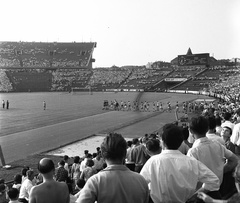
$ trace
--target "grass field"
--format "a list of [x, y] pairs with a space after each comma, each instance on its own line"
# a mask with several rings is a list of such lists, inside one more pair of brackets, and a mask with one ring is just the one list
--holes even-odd
[[[94, 92], [93, 95], [86, 93], [78, 93], [74, 94], [68, 93], [6, 93], [0, 94], [0, 100], [9, 100], [10, 104], [10, 110], [0, 108], [0, 142], [7, 163], [11, 164], [13, 168], [9, 170], [1, 169], [1, 177], [5, 177], [6, 180], [11, 180], [13, 176], [24, 165], [28, 165], [36, 170], [37, 161], [42, 157], [47, 155], [41, 153], [57, 147], [83, 139], [93, 134], [104, 133], [111, 131], [116, 131], [129, 138], [142, 136], [146, 133], [152, 132], [158, 129], [163, 125], [175, 119], [174, 113], [135, 112], [128, 112], [106, 111], [102, 110], [103, 102], [105, 99], [110, 101], [115, 99], [118, 101], [133, 101], [137, 98], [138, 93], [130, 92], [112, 93]], [[180, 104], [184, 101], [207, 97], [203, 96], [180, 94], [158, 93], [144, 93], [139, 101], [145, 101], [152, 102], [157, 100], [163, 102], [164, 109], [169, 100], [174, 106], [177, 100]], [[47, 109], [43, 111], [43, 101], [47, 102]], [[56, 162], [60, 159], [59, 157], [51, 156]]]

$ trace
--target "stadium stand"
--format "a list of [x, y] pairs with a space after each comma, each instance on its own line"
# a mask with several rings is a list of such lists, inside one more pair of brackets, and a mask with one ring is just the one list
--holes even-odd
[[[88, 80], [91, 75], [92, 63], [96, 60], [92, 58], [93, 51], [97, 44], [92, 42], [90, 43], [61, 43], [55, 42], [51, 43], [45, 42], [0, 42], [0, 68], [6, 70], [1, 72], [1, 82], [6, 85], [1, 84], [1, 91], [65, 91], [70, 89], [73, 87], [71, 86], [80, 88], [86, 86]], [[8, 85], [12, 83], [12, 88]], [[5, 82], [9, 79], [9, 83]]]

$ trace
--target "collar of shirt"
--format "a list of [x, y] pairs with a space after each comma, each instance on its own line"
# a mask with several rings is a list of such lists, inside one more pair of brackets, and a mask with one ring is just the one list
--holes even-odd
[[103, 171], [120, 170], [123, 171], [130, 170], [124, 165], [110, 165], [106, 167]]
[[166, 149], [162, 150], [163, 151], [159, 154], [182, 154], [179, 150], [175, 150]]
[[196, 140], [195, 141], [193, 144], [192, 148], [197, 147], [199, 144], [204, 143], [208, 143], [209, 141], [210, 140], [206, 137], [201, 137], [203, 138], [199, 138]]

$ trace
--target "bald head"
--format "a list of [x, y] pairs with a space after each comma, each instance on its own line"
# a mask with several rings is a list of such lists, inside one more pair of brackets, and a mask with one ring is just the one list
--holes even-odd
[[38, 164], [38, 169], [41, 174], [45, 174], [50, 172], [55, 169], [55, 168], [54, 164], [52, 160], [48, 158], [44, 158], [40, 160]]

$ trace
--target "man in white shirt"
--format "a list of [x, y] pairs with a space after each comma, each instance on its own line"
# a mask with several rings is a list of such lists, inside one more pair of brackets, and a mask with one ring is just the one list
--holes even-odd
[[235, 153], [238, 155], [240, 155], [240, 110], [239, 108], [236, 112], [237, 124], [236, 123], [233, 129], [232, 136], [231, 135], [230, 140], [235, 146]]
[[20, 190], [19, 198], [19, 202], [28, 202], [29, 198], [30, 191], [33, 186], [32, 180], [34, 179], [34, 171], [30, 169], [31, 170], [29, 170], [26, 172], [27, 178], [22, 184]]
[[180, 152], [178, 149], [183, 141], [182, 130], [178, 126], [170, 125], [164, 129], [162, 136], [162, 146], [163, 150], [160, 154], [152, 156], [145, 164], [142, 169], [140, 173], [150, 185], [150, 194], [153, 202], [165, 203], [176, 202], [180, 203], [184, 203], [196, 193], [196, 189], [198, 182], [203, 183], [202, 188], [198, 191], [204, 191], [206, 192], [220, 189], [219, 188], [219, 180], [216, 175], [203, 164], [194, 158], [188, 157]]
[[[191, 157], [193, 157], [200, 161], [204, 164], [212, 171], [216, 174], [219, 179], [221, 185], [223, 178], [223, 174], [232, 170], [235, 168], [238, 162], [238, 158], [231, 151], [226, 149], [227, 148], [218, 142], [216, 142], [212, 141], [206, 137], [206, 132], [208, 131], [208, 127], [209, 127], [208, 121], [205, 117], [201, 116], [197, 117], [193, 117], [190, 122], [189, 125], [190, 132], [192, 133], [195, 139], [195, 141], [193, 145], [189, 150], [187, 155]], [[218, 198], [222, 198], [219, 196], [221, 196], [219, 192], [214, 193], [212, 197]]]
[[206, 137], [209, 139], [213, 141], [217, 141], [218, 142], [224, 146], [225, 146], [225, 143], [222, 137], [218, 136], [215, 132], [216, 132], [216, 122], [215, 117], [209, 117], [208, 120], [208, 126], [209, 128], [207, 134], [206, 132]]

